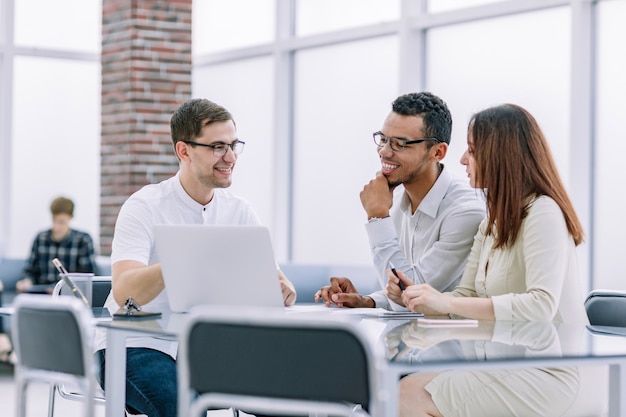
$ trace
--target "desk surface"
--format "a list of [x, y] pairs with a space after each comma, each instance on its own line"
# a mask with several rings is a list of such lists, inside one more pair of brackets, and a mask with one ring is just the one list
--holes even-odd
[[14, 308], [12, 307], [0, 307], [0, 315], [4, 315], [9, 316], [13, 314], [14, 312]]
[[434, 369], [484, 366], [487, 361], [490, 367], [509, 367], [516, 364], [523, 366], [531, 362], [536, 366], [554, 366], [579, 365], [585, 362], [606, 362], [611, 358], [626, 359], [626, 337], [623, 337], [623, 329], [568, 325], [537, 322], [480, 322], [478, 327], [470, 328], [425, 328], [418, 325], [417, 320], [402, 323], [386, 331], [383, 337], [389, 364], [415, 370], [418, 364], [421, 371], [427, 368]]
[[[602, 330], [618, 330], [535, 322], [479, 322], [478, 327], [450, 328], [427, 328], [419, 326], [416, 319], [384, 319], [346, 309], [341, 312], [336, 309], [301, 307], [289, 310], [301, 317], [308, 315], [313, 319], [332, 314], [337, 314], [354, 323], [372, 343], [373, 350], [382, 365], [381, 384], [388, 392], [388, 398], [397, 398], [397, 383], [401, 375], [417, 371], [467, 368], [552, 367], [579, 365], [586, 363], [608, 364], [612, 366], [612, 374], [610, 400], [610, 416], [619, 416], [626, 411], [626, 407], [620, 397], [620, 388], [626, 379], [626, 337], [602, 333]], [[123, 384], [113, 383], [125, 378], [125, 364], [120, 367], [119, 360], [124, 361], [125, 355], [124, 343], [126, 337], [151, 335], [176, 339], [181, 332], [189, 314], [170, 314], [155, 320], [117, 320], [96, 322], [98, 327], [109, 329], [107, 345], [107, 403], [106, 416], [114, 417], [123, 412], [124, 396]], [[397, 403], [392, 400], [387, 402], [385, 415], [397, 415]]]
[[[602, 357], [626, 357], [626, 329], [594, 326], [578, 326], [538, 322], [483, 321], [477, 327], [427, 328], [419, 326], [416, 319], [381, 319], [373, 315], [339, 314], [355, 323], [378, 348], [384, 349], [387, 360], [391, 363], [416, 364], [436, 364], [475, 361], [503, 361], [537, 359], [590, 359]], [[146, 319], [99, 321], [96, 326], [124, 331], [138, 335], [142, 334], [177, 338], [189, 314], [172, 313], [153, 320]], [[298, 317], [308, 316], [313, 318], [341, 312], [295, 308]]]

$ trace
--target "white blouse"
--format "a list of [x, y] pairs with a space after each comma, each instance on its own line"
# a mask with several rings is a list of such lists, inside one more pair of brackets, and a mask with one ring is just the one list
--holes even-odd
[[588, 320], [584, 307], [577, 263], [575, 243], [567, 228], [563, 213], [554, 200], [546, 196], [540, 196], [532, 204], [513, 245], [505, 248], [493, 249], [495, 243], [494, 236], [485, 236], [487, 219], [483, 220], [475, 237], [466, 268], [459, 286], [450, 293], [456, 296], [492, 297], [496, 320], [552, 321], [566, 323], [587, 324]]

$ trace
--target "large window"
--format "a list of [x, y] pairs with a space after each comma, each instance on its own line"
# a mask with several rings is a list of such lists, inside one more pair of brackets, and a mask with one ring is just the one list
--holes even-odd
[[[272, 61], [273, 103], [265, 102], [269, 110], [259, 128], [264, 133], [271, 118], [275, 150], [269, 155], [286, 155], [276, 150], [285, 146], [292, 157], [267, 186], [266, 194], [254, 190], [254, 198], [263, 211], [269, 208], [274, 237], [285, 250], [279, 253], [279, 259], [314, 264], [343, 263], [367, 264], [371, 262], [363, 225], [365, 218], [357, 195], [379, 166], [369, 135], [380, 126], [395, 96], [412, 91], [429, 90], [447, 100], [454, 117], [453, 139], [445, 164], [457, 175], [465, 175], [459, 159], [465, 148], [467, 123], [472, 114], [489, 106], [507, 102], [520, 104], [534, 114], [546, 134], [563, 179], [581, 213], [587, 232], [587, 243], [580, 248], [583, 288], [591, 273], [599, 233], [594, 233], [591, 216], [586, 206], [592, 191], [589, 185], [576, 182], [581, 169], [586, 178], [595, 178], [592, 164], [580, 165], [580, 152], [594, 139], [571, 130], [581, 118], [593, 125], [593, 112], [586, 113], [572, 104], [586, 98], [582, 93], [596, 84], [576, 67], [574, 62], [585, 62], [595, 67], [593, 48], [581, 48], [577, 38], [593, 21], [597, 6], [603, 33], [596, 38], [589, 32], [586, 41], [610, 44], [604, 38], [612, 38], [616, 46], [599, 58], [602, 67], [614, 67], [619, 54], [619, 23], [605, 24], [601, 15], [610, 14], [618, 22], [626, 0], [593, 3], [576, 1], [527, 2], [523, 0], [475, 0], [464, 2], [444, 0], [355, 1], [349, 0], [318, 1], [298, 0], [294, 2], [277, 2], [275, 42], [270, 40], [255, 47], [249, 43], [215, 53], [202, 53], [212, 48], [194, 46], [194, 73], [206, 75], [206, 68], [218, 68], [261, 55]], [[194, 76], [194, 91], [210, 95], [230, 89], [224, 97], [239, 97], [240, 82], [232, 82], [225, 88], [198, 87]], [[605, 255], [602, 264], [615, 264], [616, 256]], [[259, 78], [251, 65], [247, 75], [255, 81]], [[606, 77], [607, 91], [616, 84], [612, 77]], [[194, 27], [206, 19], [194, 13]], [[251, 180], [242, 175], [237, 178], [238, 185]], [[599, 122], [598, 130], [616, 131]], [[207, 75], [206, 87], [217, 80]], [[624, 226], [610, 232], [614, 235], [624, 231]], [[617, 171], [600, 175], [618, 177]], [[607, 119], [620, 120], [605, 111]], [[247, 71], [241, 66], [237, 78]], [[253, 196], [245, 187], [239, 191]], [[600, 195], [596, 205], [605, 204]], [[267, 32], [257, 39], [269, 39]], [[600, 148], [596, 160], [604, 157]], [[210, 36], [199, 42], [211, 43]], [[609, 92], [619, 95], [619, 89]]]
[[49, 206], [53, 198], [62, 195], [71, 198], [75, 203], [75, 214], [72, 224], [76, 229], [89, 231], [97, 243], [99, 219], [95, 214], [99, 213], [100, 155], [99, 91], [100, 67], [97, 62], [79, 62], [57, 59], [33, 57], [17, 57], [15, 61], [13, 129], [12, 164], [12, 176], [11, 211], [14, 215], [10, 231], [14, 243], [22, 249], [16, 256], [28, 256], [30, 245], [37, 231], [51, 226]]
[[503, 103], [513, 103], [523, 106], [536, 117], [549, 141], [563, 179], [567, 184], [569, 165], [569, 113], [570, 15], [567, 7], [536, 12], [519, 14], [432, 29], [428, 34], [426, 62], [427, 88], [440, 96], [448, 103], [454, 118], [453, 135], [449, 152], [446, 160], [449, 167], [462, 176], [466, 169], [458, 162], [466, 147], [467, 124], [472, 114], [485, 108]]
[[27, 257], [35, 233], [51, 226], [49, 207], [51, 200], [60, 195], [72, 198], [76, 205], [73, 227], [91, 233], [98, 248], [99, 236], [100, 170], [100, 72], [99, 58], [101, 29], [101, 2], [96, 0], [66, 0], [55, 2], [44, 0], [0, 0], [0, 38], [6, 42], [0, 42], [0, 136], [0, 176], [0, 255], [15, 257]]
[[6, 9], [5, 0], [0, 0], [0, 45], [2, 45], [5, 43], [6, 31], [6, 24], [5, 20], [6, 14], [5, 7]]
[[193, 2], [193, 41], [192, 48], [195, 55], [265, 44], [274, 40], [276, 0], [232, 0], [226, 1], [202, 0]]
[[[245, 150], [238, 159], [233, 175], [233, 184], [230, 189], [250, 201], [261, 218], [262, 222], [269, 227], [273, 227], [273, 212], [275, 201], [273, 194], [275, 167], [286, 162], [275, 159], [273, 151], [275, 144], [272, 128], [273, 80], [272, 75], [273, 67], [271, 58], [263, 57], [203, 68], [194, 71], [192, 83], [194, 91], [194, 96], [206, 98], [226, 107], [233, 115], [240, 140], [245, 141]], [[226, 78], [230, 82], [223, 82]]]
[[[626, 287], [619, 279], [620, 238], [626, 231], [626, 221], [622, 221], [620, 185], [624, 178], [620, 156], [626, 134], [620, 111], [626, 89], [622, 39], [626, 37], [622, 16], [626, 15], [626, 0], [551, 0], [546, 2], [519, 0], [305, 0], [285, 1], [269, 0], [193, 1], [193, 95], [206, 97], [226, 106], [234, 114], [241, 139], [248, 143], [235, 171], [233, 191], [250, 200], [271, 230], [279, 260], [318, 264], [344, 263], [371, 264], [358, 192], [380, 167], [370, 135], [379, 128], [395, 96], [412, 91], [430, 90], [447, 100], [454, 117], [452, 144], [445, 163], [459, 176], [464, 172], [458, 161], [465, 148], [467, 121], [474, 112], [495, 104], [509, 101], [524, 106], [535, 115], [547, 135], [561, 174], [583, 218], [587, 239], [581, 250], [583, 281], [593, 277], [593, 286]], [[99, 64], [101, 2], [94, 0], [0, 0], [0, 151], [0, 250], [12, 256], [25, 256], [34, 232], [49, 225], [48, 203], [53, 196], [66, 193], [77, 200], [76, 226], [99, 238]]]
[[392, 63], [397, 62], [397, 43], [394, 37], [371, 40], [298, 52], [296, 59], [294, 154], [294, 184], [293, 261], [308, 263], [367, 263], [371, 262], [367, 237], [363, 226], [367, 219], [360, 203], [359, 193], [380, 167], [371, 134], [380, 129], [397, 91], [397, 74]]
[[457, 10], [473, 6], [477, 6], [500, 2], [504, 1], [506, 0], [465, 0], [461, 2], [457, 0], [428, 0], [428, 11], [431, 13], [438, 13], [448, 11]]
[[597, 86], [597, 135], [595, 161], [596, 179], [595, 183], [594, 264], [594, 283], [597, 288], [626, 288], [621, 260], [624, 256], [623, 238], [626, 233], [626, 220], [623, 209], [626, 205], [626, 197], [622, 191], [626, 177], [624, 169], [624, 156], [626, 152], [626, 126], [623, 121], [625, 112], [624, 101], [626, 94], [626, 58], [623, 53], [626, 30], [623, 19], [626, 14], [626, 1], [610, 1], [600, 3], [598, 7], [598, 60], [596, 80]]
[[330, 0], [296, 0], [296, 15], [295, 24], [297, 36], [304, 36], [347, 29], [371, 24], [396, 21], [400, 15], [400, 1], [396, 0], [344, 0], [340, 1]]
[[46, 50], [100, 52], [100, 1], [88, 0], [66, 0], [58, 1], [36, 0], [13, 0], [15, 4], [14, 37], [16, 46], [23, 47], [32, 47]]

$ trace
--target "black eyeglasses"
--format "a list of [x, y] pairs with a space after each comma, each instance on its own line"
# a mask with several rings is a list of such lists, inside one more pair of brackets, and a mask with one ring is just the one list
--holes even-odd
[[205, 144], [192, 141], [182, 141], [185, 143], [194, 146], [198, 146], [212, 148], [214, 157], [223, 157], [227, 152], [228, 148], [231, 148], [234, 154], [238, 155], [242, 153], [244, 148], [245, 142], [238, 140], [230, 144], [221, 143], [211, 144]]
[[383, 148], [387, 144], [389, 144], [392, 150], [397, 152], [404, 150], [407, 145], [412, 144], [416, 144], [421, 143], [427, 141], [435, 141], [441, 143], [440, 139], [432, 137], [414, 140], [408, 140], [400, 138], [391, 138], [386, 136], [382, 134], [379, 130], [378, 132], [373, 133], [373, 139], [378, 148]]

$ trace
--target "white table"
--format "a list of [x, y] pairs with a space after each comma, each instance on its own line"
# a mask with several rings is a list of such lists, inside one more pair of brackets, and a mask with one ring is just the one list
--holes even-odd
[[[497, 322], [482, 322], [477, 328], [427, 329], [418, 327], [413, 320], [383, 320], [372, 317], [365, 318], [354, 316], [356, 325], [375, 328], [381, 337], [369, 337], [377, 345], [374, 351], [386, 353], [386, 366], [381, 372], [380, 386], [386, 389], [385, 416], [397, 416], [398, 381], [401, 376], [417, 371], [424, 372], [452, 369], [491, 369], [519, 367], [556, 367], [610, 364], [610, 417], [626, 416], [626, 401], [619, 396], [626, 383], [626, 337], [593, 333], [583, 326], [555, 326], [550, 323]], [[97, 322], [97, 326], [106, 328], [108, 333], [105, 370], [106, 417], [119, 417], [124, 412], [125, 396], [126, 355], [125, 342], [127, 337], [146, 335], [177, 338], [185, 319], [185, 315], [175, 314], [158, 320]], [[486, 347], [486, 351], [499, 351], [497, 357], [471, 357], [460, 355], [458, 349], [445, 349], [453, 343], [479, 343]], [[537, 345], [537, 335], [544, 337], [548, 331], [553, 336], [542, 351]], [[528, 351], [523, 348], [526, 342], [533, 347]], [[393, 343], [401, 344], [399, 353]]]
[[574, 366], [609, 365], [609, 417], [626, 416], [626, 399], [622, 398], [626, 380], [626, 329], [621, 329], [592, 326], [555, 325], [551, 323], [525, 322], [481, 322], [478, 328], [427, 329], [418, 327], [415, 322], [406, 322], [387, 332], [387, 348], [393, 350], [393, 343], [401, 344], [400, 351], [388, 359], [384, 385], [388, 387], [391, 401], [387, 402], [386, 415], [397, 416], [398, 381], [401, 376], [418, 371], [427, 373], [448, 370], [491, 370], [507, 368], [553, 368]]
[[124, 415], [125, 409], [126, 365], [126, 338], [134, 336], [152, 336], [177, 338], [182, 328], [186, 314], [172, 314], [156, 320], [121, 320], [101, 321], [97, 323], [98, 327], [107, 328], [107, 339], [105, 365], [105, 390], [106, 396], [105, 417], [117, 417]]

